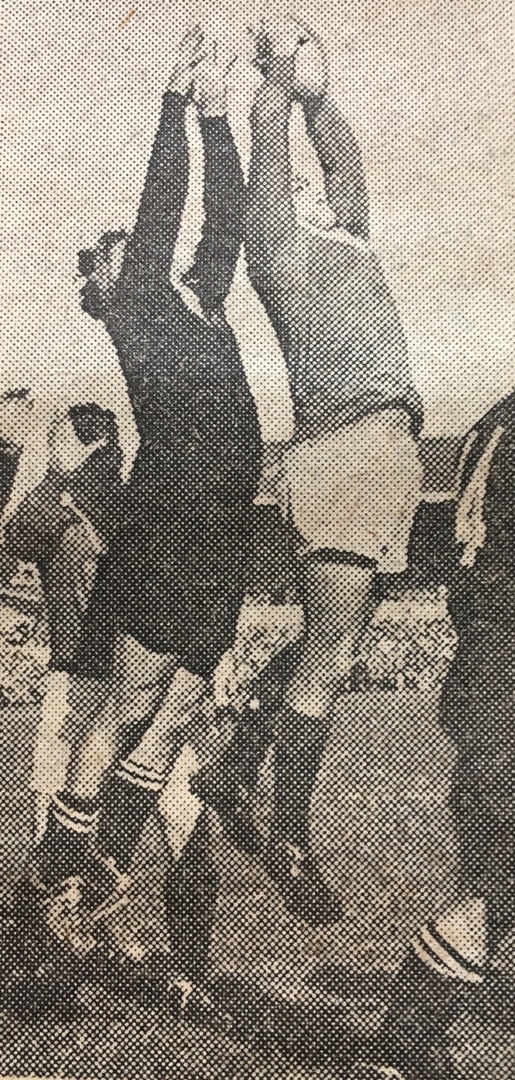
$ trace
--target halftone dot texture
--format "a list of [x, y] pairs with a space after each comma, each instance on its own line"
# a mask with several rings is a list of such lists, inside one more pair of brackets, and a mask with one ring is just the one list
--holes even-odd
[[[452, 4], [351, 2], [288, 9], [323, 43], [329, 70], [328, 94], [299, 87], [281, 28], [270, 29], [280, 61], [260, 42], [263, 81], [252, 61], [258, 22], [284, 13], [242, 3], [189, 5], [8, 1], [3, 9], [4, 211], [1, 229], [2, 365], [0, 393], [30, 388], [32, 408], [15, 414], [27, 435], [18, 459], [12, 417], [25, 398], [0, 400], [0, 488], [6, 505], [16, 463], [17, 542], [0, 550], [0, 950], [0, 1075], [152, 1080], [369, 1078], [509, 1080], [515, 1073], [513, 934], [515, 923], [515, 746], [512, 733], [515, 657], [515, 421], [513, 347], [513, 24], [509, 4], [463, 0]], [[124, 904], [92, 925], [97, 946], [82, 956], [69, 945], [83, 940], [58, 890], [27, 886], [27, 869], [56, 791], [66, 836], [52, 823], [65, 876], [84, 873], [102, 892], [79, 827], [100, 812], [98, 843], [130, 877]], [[49, 480], [47, 434], [54, 413], [92, 402], [116, 413], [128, 496], [106, 510], [102, 469]], [[229, 118], [206, 117], [167, 88], [181, 37], [196, 22], [238, 58], [229, 75]], [[77, 252], [94, 252], [102, 234], [128, 235], [120, 278], [107, 298], [91, 283], [82, 308]], [[100, 792], [74, 789], [68, 765], [86, 744], [95, 751], [81, 778], [104, 773]], [[68, 655], [78, 640], [74, 668], [55, 672], [56, 640]], [[296, 75], [319, 71], [305, 52]]]

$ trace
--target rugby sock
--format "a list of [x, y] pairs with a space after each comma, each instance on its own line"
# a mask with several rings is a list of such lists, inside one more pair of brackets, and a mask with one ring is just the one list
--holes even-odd
[[213, 858], [208, 814], [203, 812], [179, 859], [170, 867], [165, 886], [164, 897], [169, 933], [169, 941], [173, 964], [177, 972], [188, 979], [196, 980], [202, 976], [208, 960], [220, 881], [220, 875]]
[[98, 808], [95, 800], [85, 800], [66, 792], [59, 792], [52, 799], [46, 831], [35, 852], [35, 860], [40, 874], [44, 882], [50, 885], [74, 876], [80, 876], [89, 857], [90, 841], [95, 832], [98, 818]]
[[272, 834], [274, 841], [285, 840], [304, 848], [308, 845], [309, 833], [309, 817], [311, 796], [331, 723], [326, 718], [314, 718], [299, 713], [287, 706], [282, 709], [276, 723], [275, 778], [275, 801]]
[[387, 1060], [392, 1065], [408, 1065], [413, 1069], [420, 1069], [423, 1076], [432, 1053], [438, 1057], [446, 1045], [446, 1033], [460, 1014], [471, 1004], [482, 984], [487, 957], [487, 910], [484, 900], [472, 898], [458, 905], [449, 912], [427, 924], [419, 932], [413, 942], [413, 950], [403, 965], [392, 987], [392, 999], [385, 1019], [375, 1040], [378, 1060]]
[[128, 758], [120, 761], [116, 767], [115, 772], [116, 777], [138, 789], [149, 792], [161, 793], [164, 788], [166, 781], [166, 772], [158, 771], [138, 763], [131, 757]]
[[487, 908], [485, 901], [479, 898], [471, 898], [458, 905], [447, 914], [440, 917], [422, 927], [413, 942], [414, 951], [421, 961], [429, 968], [443, 977], [473, 984], [481, 983], [487, 958], [488, 948], [488, 931]]
[[127, 760], [119, 762], [114, 775], [108, 778], [102, 793], [102, 809], [99, 822], [97, 838], [99, 847], [104, 855], [113, 858], [118, 869], [124, 872], [128, 870], [147, 820], [155, 808], [165, 785], [166, 776]]
[[50, 818], [55, 820], [64, 829], [79, 835], [92, 835], [95, 831], [99, 812], [97, 800], [85, 799], [66, 792], [60, 792], [52, 797]]
[[438, 1076], [442, 1080], [450, 1075], [448, 1054], [447, 1033], [457, 1019], [471, 1004], [471, 997], [477, 993], [477, 987], [457, 979], [445, 978], [438, 974], [412, 953], [403, 965], [391, 989], [391, 999], [387, 1014], [379, 1030], [371, 1041], [369, 1052], [374, 1060], [384, 1066], [399, 1068], [402, 1076], [407, 1069], [410, 1077]]

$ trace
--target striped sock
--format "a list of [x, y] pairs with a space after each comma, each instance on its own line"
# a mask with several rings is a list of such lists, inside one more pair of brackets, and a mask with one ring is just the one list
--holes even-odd
[[114, 772], [106, 781], [102, 794], [102, 809], [98, 826], [97, 841], [99, 848], [105, 856], [112, 858], [120, 871], [124, 872], [128, 871], [145, 826], [150, 815], [155, 809], [162, 792], [165, 781], [159, 774], [136, 766], [128, 768], [128, 763], [124, 761], [119, 763]]
[[68, 878], [84, 875], [91, 861], [91, 839], [96, 830], [99, 812], [94, 801], [80, 799], [67, 792], [60, 792], [53, 796], [47, 820], [47, 825], [43, 836], [34, 853], [35, 867], [40, 878], [48, 886], [52, 886]]
[[83, 799], [67, 792], [59, 792], [52, 797], [51, 810], [52, 815], [59, 825], [66, 829], [78, 834], [87, 835], [94, 834], [98, 820], [99, 810], [95, 800]]
[[139, 788], [154, 792], [160, 792], [164, 789], [167, 777], [166, 773], [157, 771], [140, 764], [129, 758], [119, 761], [114, 774], [120, 779]]
[[415, 952], [425, 965], [442, 976], [467, 983], [482, 983], [484, 976], [484, 969], [487, 958], [487, 911], [485, 902], [480, 899], [472, 899], [460, 904], [448, 914], [426, 924], [418, 933], [413, 942]]

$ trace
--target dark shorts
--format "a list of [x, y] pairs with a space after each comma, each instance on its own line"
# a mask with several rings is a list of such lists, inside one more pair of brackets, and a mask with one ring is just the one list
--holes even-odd
[[238, 616], [248, 582], [252, 548], [252, 503], [231, 505], [189, 506], [170, 519], [160, 507], [151, 515], [147, 506], [141, 514], [131, 514], [115, 537], [107, 555], [101, 562], [74, 660], [74, 672], [92, 677], [109, 677], [115, 642], [120, 634], [129, 634], [152, 652], [174, 654], [184, 668], [204, 676], [212, 674], [224, 652], [233, 644]]
[[456, 744], [457, 754], [452, 784], [451, 801], [460, 847], [461, 870], [469, 889], [490, 899], [490, 916], [501, 925], [510, 924], [515, 920], [515, 893], [513, 887], [515, 868], [515, 629], [513, 617], [513, 585], [508, 582], [474, 582], [472, 578], [453, 591], [450, 606], [459, 636], [458, 649], [444, 684], [440, 702], [440, 722]]
[[442, 693], [440, 714], [442, 723], [455, 742], [457, 753], [451, 788], [451, 805], [459, 843], [461, 872], [465, 885], [474, 894], [488, 898], [490, 922], [500, 928], [512, 927], [515, 920], [515, 687], [508, 685], [514, 678], [503, 667], [503, 661], [509, 661], [512, 670], [515, 663], [515, 654], [508, 658], [506, 648], [499, 650], [496, 659], [488, 647], [483, 661], [476, 655], [477, 663], [472, 671], [470, 651], [465, 657], [458, 654], [457, 661], [450, 671]]

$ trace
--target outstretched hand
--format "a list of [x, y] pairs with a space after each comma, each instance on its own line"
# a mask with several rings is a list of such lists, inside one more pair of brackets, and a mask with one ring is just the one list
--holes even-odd
[[236, 54], [229, 53], [221, 49], [216, 41], [209, 51], [197, 66], [193, 81], [193, 98], [206, 116], [224, 115], [227, 108], [227, 77], [236, 59]]
[[296, 96], [317, 95], [324, 93], [327, 86], [327, 66], [323, 48], [312, 32], [294, 19], [286, 20], [262, 20], [259, 31], [254, 35], [255, 45], [255, 64], [267, 80], [278, 83], [292, 90]]
[[181, 94], [186, 97], [191, 93], [195, 70], [204, 57], [204, 35], [202, 30], [198, 25], [189, 30], [180, 43], [176, 51], [174, 63], [168, 86], [169, 91]]

